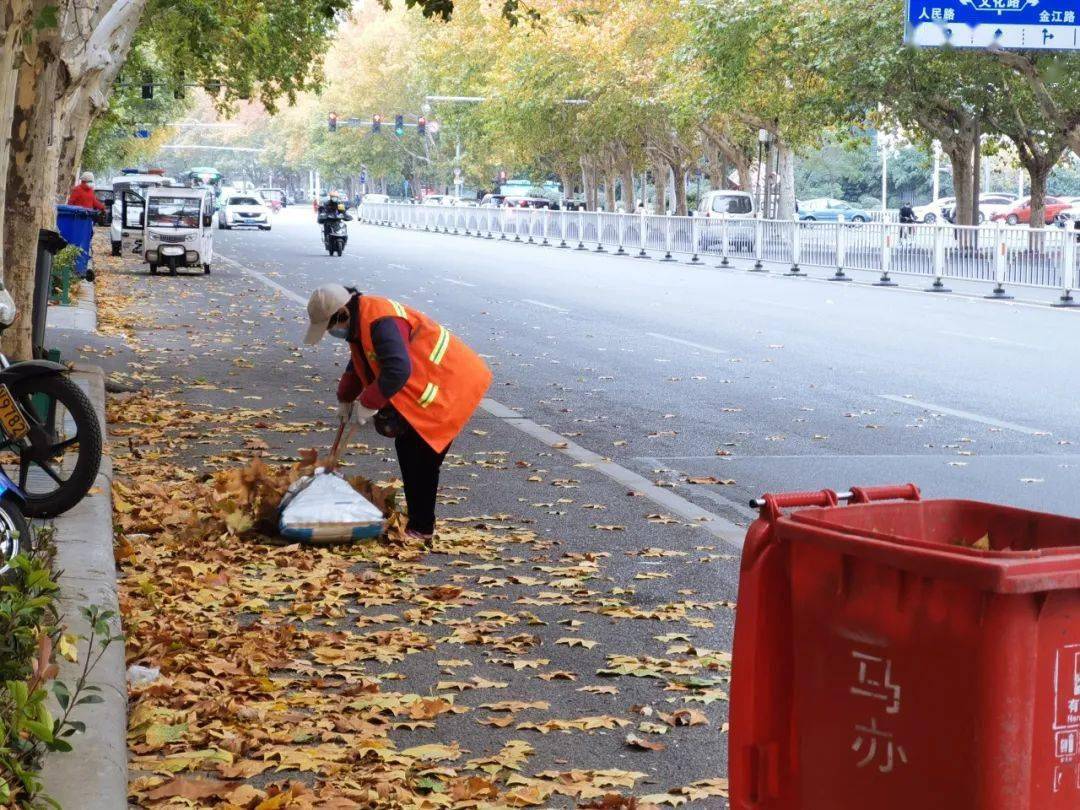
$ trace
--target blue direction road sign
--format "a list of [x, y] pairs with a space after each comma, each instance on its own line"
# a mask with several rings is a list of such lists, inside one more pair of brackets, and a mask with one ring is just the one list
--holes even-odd
[[1076, 0], [908, 0], [904, 42], [918, 46], [931, 47], [987, 48], [993, 46], [1010, 49], [1080, 50], [1080, 2]]

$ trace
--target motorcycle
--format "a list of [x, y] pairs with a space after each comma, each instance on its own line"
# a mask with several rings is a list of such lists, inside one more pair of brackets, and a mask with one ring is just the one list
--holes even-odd
[[[0, 556], [4, 556], [23, 541], [6, 539], [5, 531], [26, 523], [22, 516], [49, 518], [65, 512], [80, 502], [93, 485], [100, 468], [102, 453], [102, 426], [89, 398], [69, 376], [67, 366], [45, 360], [11, 361], [0, 353]], [[17, 311], [9, 292], [0, 285], [0, 334], [14, 322]]]
[[329, 255], [341, 257], [348, 238], [348, 233], [345, 222], [351, 220], [351, 216], [346, 211], [344, 204], [338, 204], [337, 209], [327, 212], [320, 213], [320, 221], [323, 226], [323, 238], [324, 246]]

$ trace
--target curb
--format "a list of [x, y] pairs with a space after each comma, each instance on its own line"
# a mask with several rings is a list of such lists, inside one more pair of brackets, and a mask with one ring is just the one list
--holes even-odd
[[[42, 775], [44, 792], [67, 810], [120, 810], [127, 807], [128, 762], [127, 757], [127, 695], [124, 644], [112, 643], [88, 680], [100, 687], [104, 703], [84, 705], [73, 713], [74, 718], [86, 723], [86, 732], [69, 738], [73, 752], [46, 755]], [[78, 609], [91, 605], [117, 612], [111, 628], [114, 634], [121, 632], [113, 542], [111, 484], [113, 472], [111, 458], [106, 454], [92, 490], [77, 506], [52, 522], [55, 529], [56, 559], [53, 567], [61, 572], [59, 610], [71, 632], [88, 638], [90, 629]], [[106, 437], [104, 371], [98, 366], [76, 366], [70, 376], [85, 390], [102, 424], [102, 436]], [[89, 652], [82, 641], [77, 664], [58, 657], [59, 679], [73, 685]], [[51, 697], [50, 710], [58, 714], [59, 708]]]
[[73, 306], [66, 306], [50, 305], [47, 310], [46, 320], [47, 328], [58, 329], [70, 329], [78, 331], [95, 332], [97, 328], [97, 313], [95, 289], [93, 284], [85, 281], [80, 281], [80, 290], [77, 303]]

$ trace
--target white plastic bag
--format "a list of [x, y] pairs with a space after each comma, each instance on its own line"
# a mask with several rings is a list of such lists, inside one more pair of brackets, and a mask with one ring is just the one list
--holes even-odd
[[284, 537], [304, 542], [319, 543], [365, 539], [380, 536], [385, 528], [384, 518], [380, 510], [361, 495], [340, 476], [318, 469], [314, 475], [300, 479], [292, 484], [282, 502], [278, 529]]

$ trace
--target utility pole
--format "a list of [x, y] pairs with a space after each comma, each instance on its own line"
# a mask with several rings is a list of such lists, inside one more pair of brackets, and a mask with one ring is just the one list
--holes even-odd
[[460, 198], [462, 193], [463, 185], [461, 167], [461, 161], [462, 153], [460, 137], [457, 136], [455, 144], [455, 159], [454, 180], [455, 196]]
[[936, 139], [933, 143], [933, 167], [932, 200], [937, 200], [940, 195], [940, 183], [941, 155], [940, 144]]
[[888, 206], [887, 202], [888, 188], [888, 149], [886, 145], [882, 144], [881, 152], [882, 156], [881, 194], [881, 208], [883, 212], [887, 210]]

